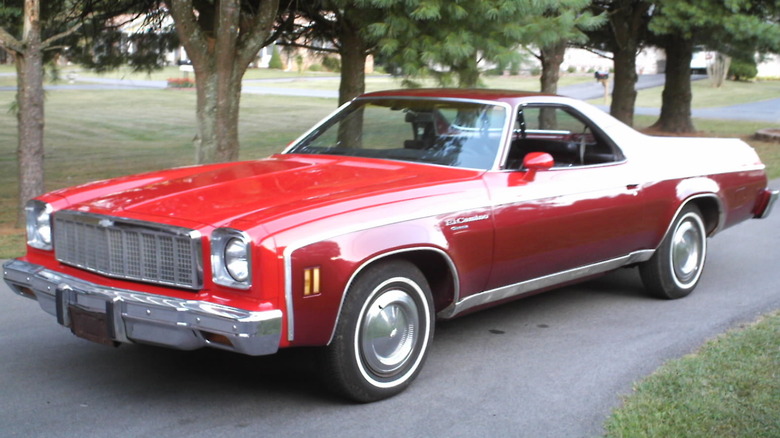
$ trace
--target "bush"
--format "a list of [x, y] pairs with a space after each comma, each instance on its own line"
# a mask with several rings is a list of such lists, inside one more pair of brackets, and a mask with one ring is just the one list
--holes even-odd
[[277, 69], [281, 70], [285, 68], [284, 67], [278, 48], [275, 45], [272, 54], [272, 56], [269, 62], [269, 69]]
[[340, 72], [341, 70], [340, 59], [336, 57], [324, 57], [322, 60], [322, 64], [325, 69], [332, 72]]
[[510, 64], [509, 71], [510, 75], [515, 76], [519, 75], [521, 70], [521, 65], [520, 61], [516, 60], [513, 60]]
[[503, 75], [505, 70], [504, 69], [500, 67], [495, 67], [497, 68], [490, 69], [485, 72], [486, 75], [491, 76], [501, 76]]
[[755, 61], [750, 59], [745, 60], [733, 58], [729, 68], [728, 75], [730, 77], [737, 81], [746, 81], [755, 78], [758, 73]]
[[195, 88], [195, 79], [185, 78], [167, 78], [167, 88]]

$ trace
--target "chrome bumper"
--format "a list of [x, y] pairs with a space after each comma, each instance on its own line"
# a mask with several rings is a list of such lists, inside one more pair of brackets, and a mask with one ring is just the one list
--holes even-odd
[[250, 355], [274, 354], [278, 349], [281, 335], [282, 311], [276, 310], [255, 312], [202, 301], [181, 299], [101, 286], [73, 277], [49, 270], [41, 266], [18, 260], [11, 260], [3, 266], [4, 279], [14, 292], [22, 296], [37, 300], [42, 309], [57, 318], [58, 323], [71, 329], [77, 336], [103, 343], [143, 343], [185, 350], [191, 350], [203, 347], [213, 347]]
[[780, 196], [780, 191], [776, 190], [771, 190], [767, 189], [763, 191], [763, 196], [762, 203], [760, 209], [755, 216], [756, 218], [760, 218], [762, 219], [768, 217], [771, 212], [773, 207], [777, 201]]

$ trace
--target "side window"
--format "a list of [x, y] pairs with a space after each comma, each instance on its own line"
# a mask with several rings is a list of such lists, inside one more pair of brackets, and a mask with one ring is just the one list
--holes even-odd
[[514, 135], [506, 167], [512, 169], [520, 169], [524, 156], [531, 152], [545, 152], [550, 154], [555, 162], [555, 167], [569, 167], [595, 165], [610, 163], [621, 160], [622, 156], [613, 144], [587, 121], [577, 113], [565, 107], [548, 105], [534, 106], [530, 105], [521, 108], [518, 112]]

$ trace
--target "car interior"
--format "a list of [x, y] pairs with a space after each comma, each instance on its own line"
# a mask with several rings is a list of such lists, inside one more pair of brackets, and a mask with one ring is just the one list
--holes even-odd
[[550, 154], [554, 160], [554, 167], [570, 167], [596, 165], [620, 161], [624, 159], [615, 146], [606, 137], [565, 107], [546, 105], [535, 106], [530, 105], [519, 108], [505, 169], [521, 169], [524, 157], [530, 152], [541, 152]]

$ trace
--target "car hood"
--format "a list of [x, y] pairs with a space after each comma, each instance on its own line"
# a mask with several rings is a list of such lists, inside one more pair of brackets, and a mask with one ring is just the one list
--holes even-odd
[[[218, 165], [194, 167], [154, 173], [136, 177], [105, 181], [90, 190], [92, 196], [85, 196], [84, 189], [73, 193], [71, 201], [79, 200], [72, 208], [87, 212], [150, 220], [157, 218], [176, 218], [176, 222], [184, 221], [195, 224], [220, 226], [252, 215], [252, 222], [350, 200], [366, 198], [375, 195], [397, 193], [405, 189], [451, 180], [462, 180], [479, 174], [474, 171], [410, 163], [343, 157], [288, 155], [277, 155], [268, 159]], [[59, 195], [68, 199], [69, 192], [63, 191]]]

